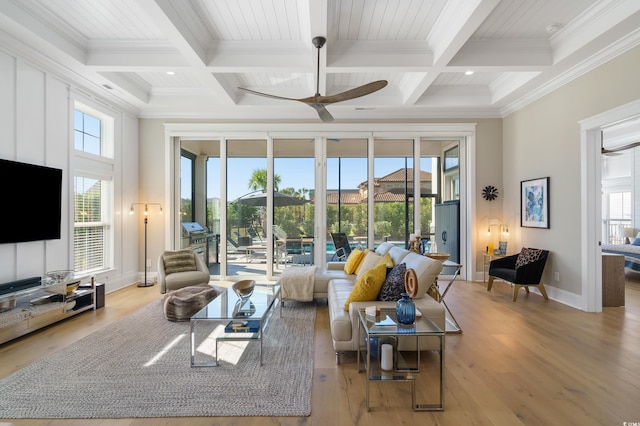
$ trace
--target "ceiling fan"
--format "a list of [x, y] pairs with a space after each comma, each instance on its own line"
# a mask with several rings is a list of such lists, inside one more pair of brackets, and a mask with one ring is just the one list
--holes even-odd
[[389, 83], [385, 80], [379, 80], [330, 96], [320, 96], [319, 88], [320, 50], [327, 41], [324, 37], [319, 36], [312, 39], [312, 43], [317, 49], [316, 95], [305, 98], [288, 98], [259, 92], [240, 87], [237, 88], [246, 92], [260, 96], [277, 99], [298, 101], [306, 104], [313, 108], [318, 114], [321, 120], [325, 122], [332, 122], [335, 118], [326, 110], [325, 106], [331, 104], [360, 97], [373, 93], [385, 87]]
[[601, 142], [601, 154], [604, 155], [610, 156], [621, 155], [621, 152], [626, 150], [640, 146], [640, 141], [636, 141], [620, 147], [609, 149], [605, 149], [603, 145], [603, 142]]

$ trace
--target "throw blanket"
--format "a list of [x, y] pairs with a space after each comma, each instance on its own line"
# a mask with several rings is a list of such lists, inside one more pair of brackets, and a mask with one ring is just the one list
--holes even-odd
[[317, 266], [314, 265], [310, 266], [296, 266], [285, 269], [277, 282], [281, 285], [281, 292], [283, 300], [309, 301], [313, 300], [314, 278]]
[[625, 260], [625, 267], [636, 271], [640, 271], [640, 247], [632, 244], [602, 244], [601, 248], [603, 253], [620, 254], [624, 256]]

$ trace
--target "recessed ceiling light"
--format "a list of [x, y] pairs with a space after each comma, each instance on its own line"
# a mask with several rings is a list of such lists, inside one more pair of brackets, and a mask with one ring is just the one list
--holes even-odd
[[548, 34], [553, 34], [555, 33], [562, 28], [562, 24], [559, 24], [555, 23], [557, 24], [552, 24], [547, 26], [545, 29]]
[[171, 76], [175, 75], [175, 72], [173, 71], [167, 71], [166, 74]]
[[474, 74], [474, 71], [470, 70], [466, 71], [465, 70], [465, 75], [470, 75]]

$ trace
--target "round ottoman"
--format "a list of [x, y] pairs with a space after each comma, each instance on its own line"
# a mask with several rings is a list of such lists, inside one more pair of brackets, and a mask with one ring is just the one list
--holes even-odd
[[166, 319], [170, 321], [187, 321], [197, 312], [205, 306], [212, 300], [220, 294], [219, 290], [206, 284], [190, 286], [168, 292], [165, 296], [163, 302], [163, 310]]

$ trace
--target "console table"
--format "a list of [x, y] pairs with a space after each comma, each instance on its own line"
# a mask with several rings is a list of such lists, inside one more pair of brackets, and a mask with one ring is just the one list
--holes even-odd
[[[71, 294], [66, 293], [66, 282], [49, 284], [41, 284], [38, 277], [38, 285], [13, 292], [0, 295], [0, 344], [24, 335], [54, 323], [88, 310], [96, 310], [96, 288], [89, 285], [81, 286]], [[102, 296], [101, 305], [104, 306], [104, 296]], [[101, 293], [105, 290], [102, 286]]]

